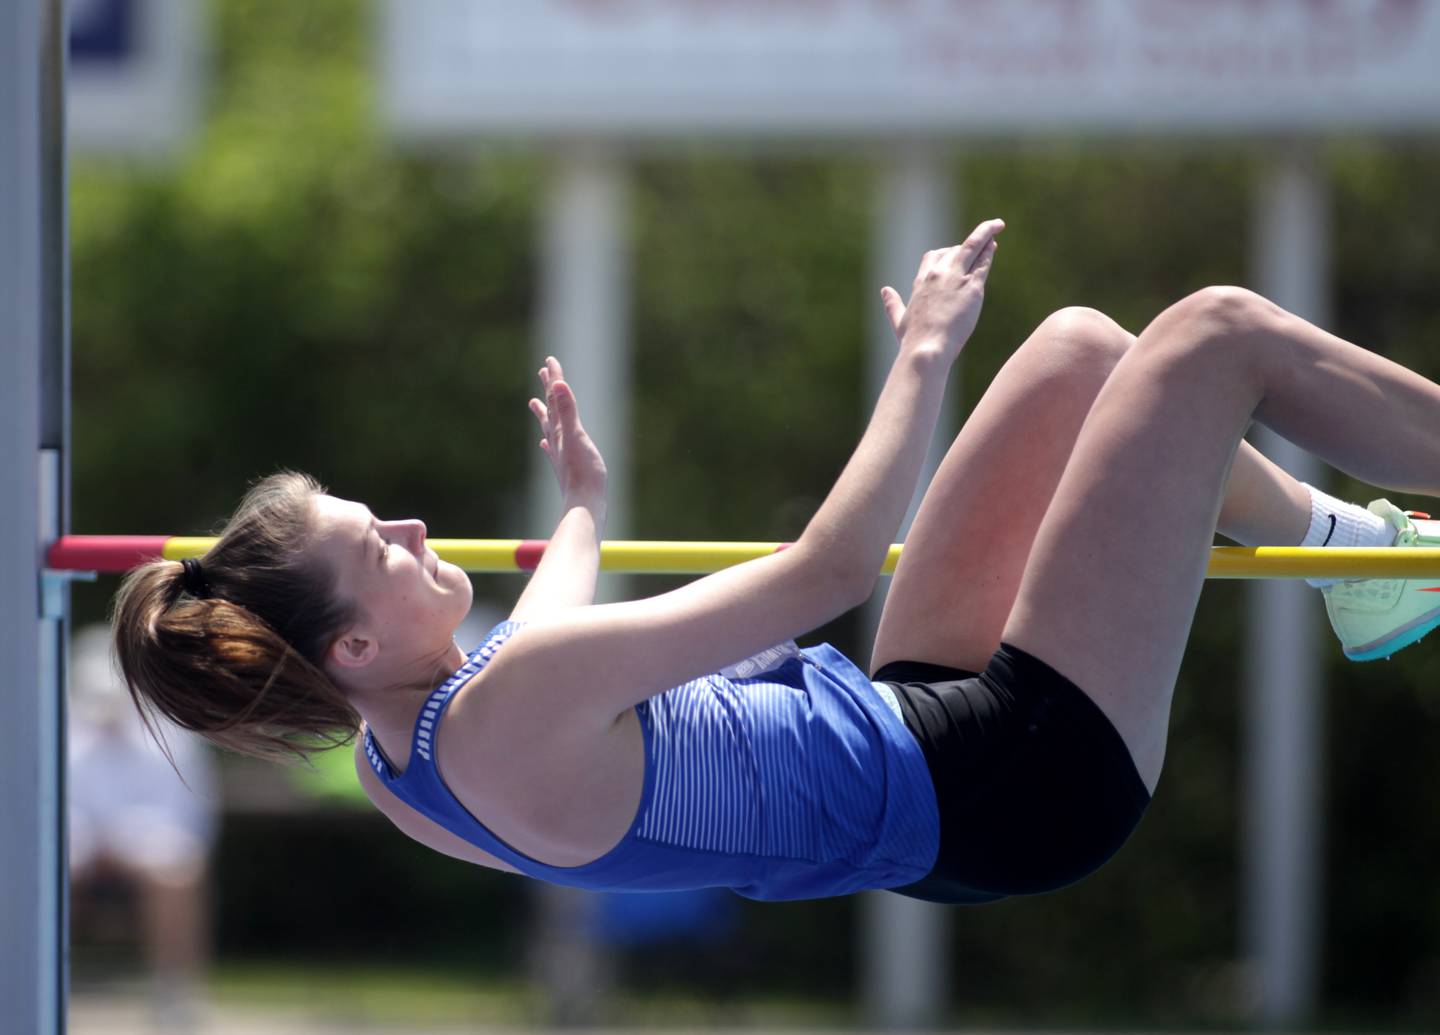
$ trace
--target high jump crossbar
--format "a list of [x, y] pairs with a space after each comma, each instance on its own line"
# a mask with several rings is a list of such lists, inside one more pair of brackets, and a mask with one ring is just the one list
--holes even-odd
[[[1225, 579], [1374, 578], [1440, 578], [1440, 548], [1385, 548], [1213, 547], [1207, 577]], [[601, 569], [613, 572], [686, 575], [704, 574], [786, 549], [790, 544], [765, 542], [606, 541], [601, 548]], [[46, 558], [50, 570], [121, 573], [152, 559], [178, 560], [203, 555], [217, 541], [211, 537], [66, 535], [54, 542]], [[432, 538], [426, 542], [441, 558], [473, 573], [522, 572], [535, 570], [548, 542], [544, 540]], [[901, 543], [891, 547], [881, 574], [892, 574], [902, 550]]]

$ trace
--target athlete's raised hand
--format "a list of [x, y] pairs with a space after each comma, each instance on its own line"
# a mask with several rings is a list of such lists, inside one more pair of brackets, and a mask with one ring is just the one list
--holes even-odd
[[538, 373], [546, 400], [529, 399], [529, 408], [538, 421], [542, 435], [539, 445], [549, 459], [566, 503], [583, 505], [605, 504], [607, 472], [602, 455], [581, 424], [575, 393], [564, 379], [560, 362], [553, 357], [548, 357]]
[[901, 350], [938, 354], [951, 361], [955, 359], [976, 327], [983, 302], [984, 290], [997, 247], [996, 237], [1005, 227], [1003, 220], [993, 219], [982, 223], [958, 246], [928, 252], [923, 256], [908, 305], [894, 288], [882, 288], [882, 300]]

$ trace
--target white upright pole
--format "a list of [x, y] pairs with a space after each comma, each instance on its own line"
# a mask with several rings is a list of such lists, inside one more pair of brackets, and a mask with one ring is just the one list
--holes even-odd
[[[564, 148], [555, 155], [542, 215], [537, 347], [532, 359], [536, 371], [546, 355], [554, 355], [563, 363], [567, 379], [575, 386], [586, 428], [605, 454], [609, 475], [610, 497], [608, 526], [610, 539], [628, 535], [631, 476], [630, 443], [631, 350], [630, 345], [630, 264], [628, 170], [615, 151], [598, 146]], [[537, 448], [532, 469], [531, 535], [548, 535], [561, 511], [550, 467]]]
[[[923, 252], [955, 243], [953, 193], [947, 164], [932, 146], [917, 144], [888, 153], [879, 170], [872, 236], [873, 258], [867, 285], [866, 311], [872, 315], [869, 325], [868, 400], [875, 399], [893, 362], [897, 344], [879, 300], [879, 288], [887, 283], [907, 298]], [[880, 891], [862, 897], [864, 1011], [871, 1026], [886, 1029], [935, 1028], [941, 1023], [947, 1003], [948, 926], [946, 908]], [[901, 534], [907, 532], [923, 492], [948, 447], [954, 411], [948, 404]], [[867, 609], [867, 633], [873, 637], [883, 605], [886, 583], [885, 579]]]
[[65, 912], [61, 650], [65, 604], [63, 584], [43, 585], [40, 571], [45, 540], [63, 529], [64, 450], [66, 434], [66, 258], [63, 108], [65, 19], [62, 0], [13, 0], [0, 6], [0, 530], [0, 744], [0, 786], [5, 787], [4, 835], [0, 837], [0, 1006], [4, 1031], [24, 1035], [55, 1035], [65, 1027]]
[[[631, 482], [631, 395], [630, 262], [628, 172], [621, 156], [607, 147], [574, 145], [556, 153], [543, 212], [537, 351], [532, 357], [536, 371], [547, 354], [559, 359], [577, 394], [586, 429], [605, 454], [609, 478], [608, 538], [622, 538], [629, 534]], [[589, 934], [593, 897], [587, 893], [556, 886], [539, 886], [539, 913], [533, 957], [537, 984], [544, 993], [551, 1019], [561, 1024], [594, 1022], [608, 985], [605, 962]], [[548, 462], [537, 448], [533, 455], [530, 536], [548, 536], [560, 514], [560, 503]], [[602, 576], [598, 598], [615, 599], [622, 595], [624, 576], [612, 574]]]
[[[1269, 1026], [1295, 1026], [1314, 1012], [1318, 968], [1318, 918], [1321, 848], [1319, 802], [1322, 777], [1319, 747], [1324, 686], [1319, 638], [1320, 604], [1315, 589], [1286, 580], [1258, 580], [1250, 588], [1245, 769], [1246, 833], [1245, 936], [1253, 968], [1257, 1020]], [[1253, 273], [1259, 291], [1283, 307], [1314, 322], [1325, 324], [1329, 314], [1329, 201], [1313, 148], [1297, 147], [1277, 153], [1261, 174], [1254, 215]], [[1254, 436], [1261, 450], [1296, 477], [1313, 485], [1322, 479], [1322, 467], [1316, 459], [1264, 428]]]

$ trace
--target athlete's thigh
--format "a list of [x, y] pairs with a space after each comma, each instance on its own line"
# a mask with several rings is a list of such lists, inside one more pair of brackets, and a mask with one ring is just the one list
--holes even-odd
[[1230, 316], [1215, 296], [1203, 294], [1174, 305], [1149, 326], [1110, 377], [1093, 406], [1045, 518], [1046, 534], [1036, 541], [1003, 635], [1005, 642], [1041, 660], [1082, 689], [1103, 710], [1125, 742], [1144, 782], [1153, 791], [1163, 762], [1172, 692], [1203, 583], [1221, 503], [1236, 451], [1267, 383], [1291, 374], [1283, 343], [1268, 343], [1234, 328], [1244, 313]]
[[926, 661], [974, 671], [982, 670], [998, 644], [1040, 525], [1088, 411], [1110, 372], [1135, 339], [1106, 316], [1089, 309], [1067, 309], [1050, 316], [1006, 362], [952, 444], [922, 500], [889, 589], [872, 656], [872, 670], [894, 660]]

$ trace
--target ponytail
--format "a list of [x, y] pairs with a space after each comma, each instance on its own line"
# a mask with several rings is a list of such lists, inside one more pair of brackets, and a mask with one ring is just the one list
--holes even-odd
[[116, 597], [112, 615], [117, 653], [125, 681], [152, 734], [158, 733], [152, 716], [159, 714], [225, 748], [260, 758], [292, 760], [351, 741], [359, 726], [359, 715], [320, 666], [334, 637], [356, 619], [356, 605], [336, 599], [333, 575], [308, 554], [314, 498], [325, 490], [307, 475], [284, 471], [258, 482], [247, 494], [212, 549], [201, 560], [204, 592], [198, 591], [194, 571], [175, 561], [152, 561], [127, 574]]

